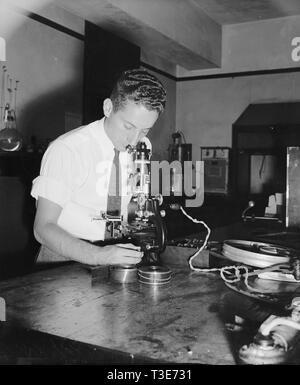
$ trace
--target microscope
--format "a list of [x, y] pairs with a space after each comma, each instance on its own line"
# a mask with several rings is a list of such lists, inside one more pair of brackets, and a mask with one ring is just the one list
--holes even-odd
[[132, 197], [128, 207], [128, 218], [126, 223], [121, 216], [112, 216], [102, 213], [103, 218], [106, 222], [106, 233], [112, 241], [123, 242], [130, 242], [140, 247], [143, 253], [143, 257], [140, 265], [145, 266], [161, 266], [160, 255], [166, 248], [166, 240], [167, 234], [166, 225], [164, 220], [165, 212], [162, 208], [163, 198], [160, 194], [153, 196], [151, 194], [151, 165], [150, 161], [151, 155], [151, 142], [146, 138], [133, 147], [128, 144], [127, 151], [131, 156], [133, 167], [133, 174], [131, 175], [137, 183], [133, 186]]
[[165, 250], [167, 234], [166, 225], [164, 219], [166, 211], [162, 209], [163, 197], [159, 194], [155, 196], [151, 196], [151, 165], [150, 161], [151, 155], [151, 149], [147, 146], [146, 142], [139, 142], [135, 148], [128, 147], [128, 151], [132, 153], [135, 171], [138, 181], [134, 189], [133, 196], [129, 209], [127, 230], [132, 238], [134, 244], [140, 246], [144, 254], [141, 265], [160, 265], [160, 254]]

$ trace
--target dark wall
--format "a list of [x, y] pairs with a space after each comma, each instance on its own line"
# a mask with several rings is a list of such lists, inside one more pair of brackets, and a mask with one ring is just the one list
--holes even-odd
[[39, 248], [39, 245], [33, 235], [33, 224], [35, 213], [35, 201], [30, 195], [32, 180], [38, 175], [41, 158], [41, 154], [21, 152], [8, 153], [0, 152], [0, 241], [0, 279], [25, 273], [32, 267], [35, 256]]

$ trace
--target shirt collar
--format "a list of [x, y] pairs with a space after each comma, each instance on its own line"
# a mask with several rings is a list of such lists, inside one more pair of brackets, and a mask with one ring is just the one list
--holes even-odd
[[114, 146], [112, 142], [108, 136], [107, 135], [104, 128], [104, 121], [105, 117], [104, 117], [100, 120], [96, 121], [92, 128], [92, 134], [95, 139], [99, 144], [104, 152], [108, 154], [114, 155]]

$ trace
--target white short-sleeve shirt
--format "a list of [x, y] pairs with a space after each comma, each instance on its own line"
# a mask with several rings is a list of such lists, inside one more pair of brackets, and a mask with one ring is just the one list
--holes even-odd
[[[114, 156], [114, 146], [104, 131], [104, 118], [71, 131], [59, 137], [50, 144], [42, 159], [40, 175], [34, 179], [31, 194], [36, 199], [43, 197], [57, 204], [63, 208], [58, 221], [58, 225], [76, 237], [93, 241], [104, 239], [105, 229], [105, 222], [98, 219], [101, 211], [106, 211], [110, 175]], [[122, 187], [121, 213], [126, 220], [127, 216], [127, 207], [132, 195], [132, 186], [131, 177], [133, 173], [133, 165], [130, 155], [126, 152], [120, 152], [120, 159]]]

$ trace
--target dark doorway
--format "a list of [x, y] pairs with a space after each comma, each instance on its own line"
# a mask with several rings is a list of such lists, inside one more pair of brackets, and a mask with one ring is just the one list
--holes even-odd
[[262, 211], [268, 203], [268, 198], [271, 194], [280, 193], [284, 194], [286, 189], [286, 183], [287, 147], [296, 146], [300, 146], [300, 102], [294, 102], [290, 103], [274, 103], [250, 104], [233, 125], [232, 152], [232, 172], [233, 190], [238, 201], [242, 207], [247, 205], [248, 200], [254, 200], [257, 207], [261, 206]]
[[140, 67], [140, 48], [112, 34], [89, 22], [85, 22], [85, 43], [84, 66], [84, 79], [83, 102], [83, 123], [85, 124], [101, 118], [103, 114], [102, 109], [102, 105], [105, 98], [109, 97], [114, 83], [121, 72], [127, 69], [136, 68]]

